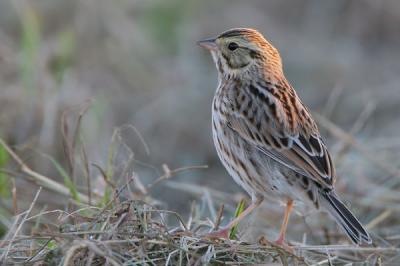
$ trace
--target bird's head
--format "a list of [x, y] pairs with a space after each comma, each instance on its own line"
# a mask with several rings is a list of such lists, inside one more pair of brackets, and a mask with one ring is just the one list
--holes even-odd
[[214, 61], [221, 77], [226, 78], [230, 78], [239, 76], [244, 79], [247, 76], [254, 79], [254, 75], [264, 75], [270, 73], [282, 73], [282, 65], [280, 56], [277, 50], [257, 31], [253, 29], [241, 28], [235, 28], [222, 33], [217, 37], [204, 40], [198, 42], [199, 45], [207, 49], [211, 52]]

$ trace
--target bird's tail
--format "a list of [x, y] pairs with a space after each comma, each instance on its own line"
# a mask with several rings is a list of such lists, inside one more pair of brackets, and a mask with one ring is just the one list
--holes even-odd
[[321, 192], [322, 199], [321, 202], [324, 206], [328, 212], [336, 221], [351, 239], [355, 244], [359, 244], [366, 243], [371, 244], [372, 240], [366, 230], [358, 220], [344, 204], [343, 204], [334, 191], [328, 192]]

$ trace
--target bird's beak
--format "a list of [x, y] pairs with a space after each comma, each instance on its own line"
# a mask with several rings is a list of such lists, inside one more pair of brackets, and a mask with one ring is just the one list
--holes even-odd
[[212, 38], [203, 40], [197, 42], [197, 44], [206, 49], [212, 51], [216, 51], [217, 49], [216, 40], [215, 38]]

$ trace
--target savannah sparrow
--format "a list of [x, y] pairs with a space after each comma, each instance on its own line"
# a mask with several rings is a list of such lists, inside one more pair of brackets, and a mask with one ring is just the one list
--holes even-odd
[[286, 209], [277, 244], [284, 245], [286, 229], [294, 201], [299, 201], [329, 213], [354, 243], [359, 244], [372, 242], [368, 233], [357, 219], [341, 201], [335, 192], [334, 185], [336, 177], [333, 162], [308, 109], [301, 101], [283, 73], [281, 58], [278, 51], [256, 30], [243, 28], [235, 28], [227, 31], [214, 38], [197, 42], [210, 51], [218, 71], [219, 83], [212, 104], [212, 119], [213, 139], [220, 160], [231, 176], [252, 197], [252, 204], [239, 216], [232, 221], [222, 230], [214, 232], [214, 236], [227, 237], [229, 230], [259, 205], [267, 195], [286, 203]]

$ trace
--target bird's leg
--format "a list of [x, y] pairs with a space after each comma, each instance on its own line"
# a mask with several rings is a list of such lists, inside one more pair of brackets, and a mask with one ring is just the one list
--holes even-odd
[[280, 246], [285, 246], [285, 239], [286, 231], [290, 215], [291, 212], [293, 207], [293, 200], [291, 199], [290, 198], [287, 202], [285, 212], [283, 221], [281, 227], [279, 236], [275, 243]]
[[209, 233], [205, 236], [215, 238], [220, 238], [229, 239], [229, 235], [231, 228], [235, 226], [245, 217], [249, 214], [257, 207], [262, 203], [263, 199], [262, 197], [258, 197], [255, 201], [253, 201], [251, 205], [246, 208], [239, 216], [232, 220], [229, 224], [225, 226], [221, 229], [217, 231]]

